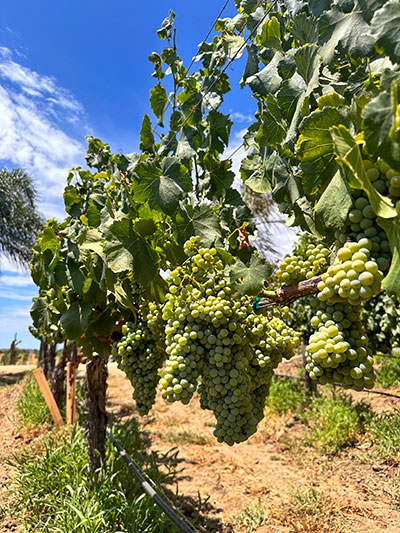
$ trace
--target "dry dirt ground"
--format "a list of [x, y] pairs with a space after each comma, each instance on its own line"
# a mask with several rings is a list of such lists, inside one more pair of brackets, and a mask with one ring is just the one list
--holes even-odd
[[[211, 412], [201, 410], [197, 399], [187, 406], [179, 404], [168, 404], [158, 398], [150, 416], [140, 418], [141, 427], [151, 449], [164, 453], [173, 448], [179, 450], [178, 456], [180, 472], [175, 490], [194, 501], [206, 502], [201, 513], [209, 519], [205, 524], [205, 531], [238, 532], [297, 532], [400, 533], [400, 510], [394, 506], [394, 497], [399, 495], [398, 480], [398, 466], [380, 463], [372, 458], [366, 442], [335, 456], [328, 456], [314, 450], [294, 445], [299, 427], [291, 415], [279, 416], [271, 415], [261, 423], [259, 431], [246, 442], [232, 447], [217, 443], [212, 435], [214, 418]], [[113, 366], [110, 371], [108, 396], [109, 408], [119, 419], [132, 416], [135, 403], [131, 399], [132, 387], [121, 372]], [[365, 393], [362, 399], [371, 403], [375, 412], [390, 409], [392, 402], [386, 398]], [[291, 373], [289, 368], [283, 367], [279, 370]]]
[[[159, 398], [150, 416], [139, 418], [148, 451], [162, 453], [178, 451], [177, 460], [178, 475], [176, 484], [170, 487], [171, 492], [182, 494], [181, 506], [188, 516], [195, 517], [194, 507], [199, 506], [202, 518], [198, 523], [202, 531], [228, 533], [311, 532], [382, 533], [400, 533], [400, 510], [395, 507], [393, 498], [399, 499], [398, 466], [378, 462], [372, 458], [367, 445], [363, 443], [336, 456], [323, 455], [311, 448], [297, 447], [298, 422], [290, 415], [281, 416], [271, 415], [261, 423], [259, 431], [246, 442], [232, 447], [216, 443], [212, 435], [214, 421], [212, 413], [201, 410], [196, 399], [188, 407], [180, 404], [167, 404]], [[4, 461], [24, 444], [30, 442], [32, 435], [18, 429], [15, 407], [21, 388], [20, 368], [9, 369], [5, 377], [0, 368], [0, 532], [23, 532], [22, 526], [11, 516], [2, 516], [1, 510], [11, 473], [10, 468]], [[131, 398], [132, 387], [124, 375], [113, 363], [109, 367], [108, 409], [121, 421], [134, 416], [134, 403]], [[392, 407], [386, 398], [365, 396], [375, 410], [381, 411]], [[279, 370], [292, 374], [293, 369], [289, 366]], [[79, 375], [83, 374], [82, 366]]]

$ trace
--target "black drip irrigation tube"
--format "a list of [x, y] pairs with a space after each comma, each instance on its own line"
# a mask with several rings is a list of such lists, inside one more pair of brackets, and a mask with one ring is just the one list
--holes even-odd
[[183, 533], [196, 533], [197, 531], [179, 517], [175, 511], [164, 501], [145, 478], [138, 467], [137, 467], [132, 459], [126, 451], [114, 437], [106, 430], [106, 435], [119, 452], [125, 462], [139, 483], [142, 488], [154, 501], [172, 521]]

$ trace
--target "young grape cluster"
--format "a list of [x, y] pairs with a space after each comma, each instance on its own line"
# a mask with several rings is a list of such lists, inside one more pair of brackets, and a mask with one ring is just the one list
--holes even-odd
[[[380, 270], [384, 271], [388, 268], [391, 256], [390, 253], [390, 246], [385, 232], [377, 224], [377, 217], [365, 192], [360, 189], [352, 189], [353, 205], [348, 216], [348, 224], [344, 231], [336, 234], [339, 247], [349, 239], [354, 242], [358, 242], [366, 238], [371, 241], [371, 246], [370, 250], [371, 256], [378, 264]], [[375, 189], [380, 193], [390, 197], [395, 203], [399, 200], [400, 194], [400, 176], [383, 161], [379, 161], [375, 166], [368, 160], [363, 160], [364, 166], [367, 175]]]
[[156, 388], [159, 381], [159, 376], [158, 371], [162, 364], [165, 357], [163, 350], [160, 350], [155, 341], [152, 330], [154, 326], [154, 319], [158, 314], [154, 308], [153, 313], [149, 310], [147, 321], [141, 321], [140, 325], [129, 322], [122, 326], [122, 330], [123, 336], [117, 345], [117, 349], [114, 355], [120, 369], [124, 371], [134, 387], [133, 397], [136, 403], [137, 409], [140, 415], [144, 415], [148, 413], [155, 401], [156, 393]]
[[320, 301], [329, 301], [333, 303], [346, 301], [352, 305], [359, 305], [361, 302], [369, 299], [380, 291], [383, 274], [379, 269], [378, 263], [371, 256], [372, 242], [368, 239], [364, 238], [357, 242], [346, 242], [344, 246], [338, 250], [335, 261], [321, 277], [321, 280], [318, 285], [318, 297]]
[[368, 340], [362, 329], [359, 318], [359, 307], [354, 307], [349, 311], [348, 306], [339, 303], [333, 304], [321, 303], [317, 312], [311, 322], [316, 331], [310, 338], [306, 353], [306, 369], [312, 379], [318, 380], [320, 384], [333, 383], [338, 383], [347, 388], [353, 388], [360, 391], [366, 388], [373, 388], [374, 382], [373, 359], [368, 351]]
[[165, 349], [168, 357], [160, 382], [161, 396], [171, 403], [178, 400], [188, 404], [200, 381], [199, 389], [201, 406], [214, 412], [217, 422], [214, 433], [218, 440], [231, 445], [245, 440], [256, 431], [257, 425], [262, 417], [265, 398], [268, 392], [273, 370], [283, 357], [290, 357], [299, 342], [299, 335], [277, 318], [255, 315], [251, 306], [252, 300], [249, 296], [239, 296], [233, 292], [228, 274], [215, 248], [198, 248], [198, 238], [194, 237], [184, 246], [189, 258], [184, 265], [171, 273], [169, 291], [163, 313], [165, 323]]
[[309, 244], [304, 251], [298, 251], [295, 255], [286, 257], [280, 264], [276, 274], [278, 281], [286, 285], [290, 285], [302, 280], [309, 279], [325, 270], [329, 261], [329, 257], [330, 253], [329, 249], [322, 244]]

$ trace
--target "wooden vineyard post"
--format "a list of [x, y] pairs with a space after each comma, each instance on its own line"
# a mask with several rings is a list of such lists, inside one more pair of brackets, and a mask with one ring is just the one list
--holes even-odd
[[64, 424], [60, 411], [57, 405], [46, 378], [42, 368], [37, 368], [33, 373], [42, 394], [45, 400], [50, 412], [54, 422], [57, 427], [63, 426]]
[[76, 421], [76, 367], [75, 362], [71, 361], [67, 363], [67, 399], [66, 414], [67, 424], [74, 424]]

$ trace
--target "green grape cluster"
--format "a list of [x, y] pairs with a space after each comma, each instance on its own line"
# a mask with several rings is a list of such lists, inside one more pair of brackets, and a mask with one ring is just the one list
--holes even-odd
[[330, 250], [322, 244], [309, 244], [305, 251], [300, 251], [294, 255], [286, 257], [280, 264], [276, 274], [278, 281], [287, 285], [293, 284], [299, 281], [312, 278], [314, 276], [325, 270], [329, 262]]
[[306, 351], [306, 369], [312, 379], [317, 380], [320, 384], [337, 383], [347, 388], [351, 388], [360, 391], [366, 388], [372, 388], [374, 384], [373, 358], [368, 351], [368, 340], [362, 329], [359, 317], [360, 308], [354, 307], [349, 313], [348, 306], [338, 303], [333, 304], [321, 303], [317, 312], [310, 322], [316, 331], [310, 338]]
[[321, 277], [321, 280], [318, 285], [318, 297], [320, 301], [334, 303], [346, 301], [352, 305], [359, 305], [360, 303], [369, 299], [380, 291], [383, 274], [379, 269], [379, 265], [371, 256], [372, 242], [368, 239], [364, 238], [357, 242], [346, 242], [343, 247], [338, 250], [335, 261]]
[[164, 352], [157, 347], [153, 335], [153, 333], [146, 321], [141, 321], [140, 325], [129, 322], [122, 326], [122, 330], [123, 336], [117, 345], [117, 349], [114, 356], [119, 368], [124, 371], [134, 387], [133, 397], [136, 403], [137, 409], [140, 415], [146, 415], [154, 404], [156, 395], [156, 388], [159, 381], [159, 376], [158, 371], [162, 364], [165, 357]]
[[167, 359], [159, 385], [162, 397], [170, 402], [179, 401], [187, 404], [200, 383], [199, 390], [201, 406], [214, 412], [217, 422], [214, 434], [219, 441], [231, 445], [245, 440], [255, 432], [262, 417], [264, 404], [274, 369], [284, 356], [289, 358], [299, 343], [299, 335], [283, 323], [279, 318], [255, 315], [252, 308], [252, 298], [235, 294], [232, 289], [229, 275], [215, 248], [198, 248], [198, 238], [194, 237], [184, 245], [189, 258], [186, 263], [172, 272], [170, 276], [170, 286], [163, 312], [165, 324], [165, 348]]
[[[385, 232], [381, 229], [377, 223], [377, 217], [365, 192], [360, 189], [351, 189], [353, 198], [353, 205], [348, 214], [348, 224], [344, 231], [336, 234], [338, 242], [338, 246], [345, 243], [349, 237], [354, 243], [366, 238], [371, 241], [371, 257], [375, 259], [379, 266], [380, 270], [384, 271], [389, 267], [389, 263], [391, 258], [389, 241]], [[389, 197], [396, 203], [400, 196], [400, 176], [387, 165], [384, 161], [379, 161], [375, 166], [368, 160], [363, 161], [367, 175], [375, 189], [380, 193]]]

